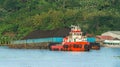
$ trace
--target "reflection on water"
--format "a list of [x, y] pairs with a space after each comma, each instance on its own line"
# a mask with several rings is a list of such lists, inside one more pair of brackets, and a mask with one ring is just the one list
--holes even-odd
[[120, 67], [120, 59], [114, 57], [116, 56], [120, 56], [120, 49], [118, 48], [101, 48], [101, 50], [90, 50], [90, 52], [70, 52], [54, 51], [45, 50], [33, 49], [35, 50], [31, 49], [11, 49], [4, 47], [0, 47], [0, 67]]

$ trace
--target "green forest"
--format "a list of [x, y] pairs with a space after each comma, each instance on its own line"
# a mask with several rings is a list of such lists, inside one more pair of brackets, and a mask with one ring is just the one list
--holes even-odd
[[68, 27], [72, 24], [73, 25], [79, 25], [85, 33], [86, 32], [93, 34], [98, 35], [104, 32], [112, 30], [120, 30], [120, 0], [0, 0], [0, 41], [8, 41], [17, 39], [21, 39], [25, 36], [31, 32], [35, 30], [52, 30], [58, 28]]

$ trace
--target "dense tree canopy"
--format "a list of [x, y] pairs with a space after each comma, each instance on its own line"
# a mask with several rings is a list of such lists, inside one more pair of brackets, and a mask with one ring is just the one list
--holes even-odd
[[19, 39], [25, 36], [29, 33], [34, 30], [51, 30], [56, 28], [69, 27], [71, 24], [78, 25], [85, 31], [89, 33], [97, 34], [101, 34], [103, 32], [111, 30], [120, 30], [120, 4], [119, 6], [120, 1], [118, 0], [0, 0], [0, 38], [3, 39], [8, 38]]

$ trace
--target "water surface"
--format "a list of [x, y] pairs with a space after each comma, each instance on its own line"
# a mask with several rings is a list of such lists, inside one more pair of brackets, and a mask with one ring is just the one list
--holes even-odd
[[54, 51], [45, 50], [33, 49], [10, 49], [6, 47], [0, 47], [0, 67], [120, 67], [120, 59], [114, 56], [120, 56], [120, 48], [102, 48], [99, 50], [91, 50], [88, 52], [70, 52]]

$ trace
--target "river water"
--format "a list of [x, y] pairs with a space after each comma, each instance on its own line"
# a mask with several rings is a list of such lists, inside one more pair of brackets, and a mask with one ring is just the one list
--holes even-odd
[[54, 51], [45, 50], [33, 49], [10, 49], [6, 47], [0, 47], [0, 67], [120, 67], [120, 59], [115, 56], [120, 56], [120, 48], [107, 48], [103, 47], [99, 50], [91, 50], [88, 52], [70, 52]]

